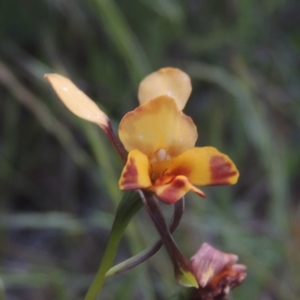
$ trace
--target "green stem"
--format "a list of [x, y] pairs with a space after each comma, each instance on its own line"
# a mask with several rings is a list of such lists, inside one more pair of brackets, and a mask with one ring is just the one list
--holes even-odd
[[119, 205], [116, 213], [115, 218], [111, 231], [108, 243], [100, 266], [95, 278], [86, 295], [84, 300], [96, 300], [103, 287], [106, 278], [105, 274], [111, 267], [114, 261], [115, 256], [121, 239], [126, 228], [128, 224], [131, 219], [135, 214], [143, 205], [138, 193], [134, 192], [126, 192], [123, 197]]
[[118, 247], [119, 244], [122, 237], [122, 234], [114, 234], [110, 236], [102, 261], [102, 262], [96, 276], [85, 297], [84, 300], [96, 300], [102, 288], [106, 278], [105, 276], [106, 272], [110, 269], [113, 263]]

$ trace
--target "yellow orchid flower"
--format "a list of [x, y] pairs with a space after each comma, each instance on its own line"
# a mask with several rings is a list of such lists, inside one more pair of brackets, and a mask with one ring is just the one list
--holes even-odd
[[[97, 124], [107, 133], [122, 158], [126, 163], [119, 181], [120, 188], [124, 190], [145, 189], [152, 191], [165, 203], [171, 204], [179, 200], [190, 190], [203, 197], [206, 195], [195, 186], [222, 185], [233, 184], [237, 181], [239, 174], [234, 164], [227, 155], [221, 153], [213, 147], [194, 147], [197, 139], [197, 129], [191, 118], [185, 115], [182, 111], [192, 91], [189, 75], [176, 68], [164, 68], [147, 76], [140, 84], [138, 94], [140, 106], [133, 111], [126, 114], [121, 121], [119, 128], [119, 136], [123, 146], [118, 141], [113, 133], [107, 116], [97, 107], [95, 103], [79, 90], [69, 79], [57, 74], [50, 74], [44, 75], [66, 106], [75, 114], [80, 117]], [[127, 158], [123, 147], [129, 152]]]
[[119, 137], [125, 148], [129, 152], [127, 162], [123, 170], [119, 183], [120, 188], [125, 190], [138, 189], [147, 189], [155, 193], [165, 203], [172, 204], [181, 198], [190, 190], [203, 197], [206, 195], [194, 185], [201, 186], [235, 184], [238, 178], [239, 174], [234, 164], [227, 155], [221, 153], [213, 147], [194, 147], [197, 139], [197, 129], [191, 118], [182, 113], [181, 109], [183, 109], [191, 91], [191, 86], [189, 76], [178, 69], [170, 68], [164, 68], [147, 76], [140, 84], [139, 93], [140, 106], [133, 111], [126, 114], [121, 121], [119, 128]]

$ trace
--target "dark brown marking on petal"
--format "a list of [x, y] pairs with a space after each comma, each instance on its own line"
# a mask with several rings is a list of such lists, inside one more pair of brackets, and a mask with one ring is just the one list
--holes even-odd
[[182, 175], [188, 177], [188, 175], [189, 175], [191, 171], [190, 167], [189, 167], [185, 165], [181, 165], [181, 166], [176, 167], [178, 168], [173, 169], [171, 173], [166, 172], [166, 174], [170, 175], [179, 176], [177, 175]]
[[125, 167], [125, 172], [124, 172], [122, 177], [123, 179], [121, 183], [123, 187], [127, 190], [136, 189], [140, 188], [139, 187], [137, 183], [138, 183], [138, 171], [135, 165], [135, 161], [134, 158], [130, 158]]
[[173, 185], [172, 183], [174, 189], [182, 189], [186, 184], [183, 180], [177, 179], [173, 181]]
[[222, 156], [211, 156], [210, 161], [211, 182], [209, 185], [226, 185], [230, 184], [229, 178], [236, 175], [238, 171], [232, 170], [232, 165], [230, 162], [226, 161], [224, 157]]
[[168, 204], [172, 204], [174, 203], [182, 197], [181, 191], [180, 190], [184, 188], [186, 185], [186, 184], [183, 180], [175, 178], [173, 181], [166, 185], [166, 187], [163, 193], [159, 194], [159, 198], [164, 202]]

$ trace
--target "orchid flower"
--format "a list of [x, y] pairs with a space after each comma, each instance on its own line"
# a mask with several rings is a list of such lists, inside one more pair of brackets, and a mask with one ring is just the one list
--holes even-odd
[[185, 115], [182, 111], [191, 92], [191, 85], [189, 76], [177, 68], [164, 68], [147, 76], [140, 84], [138, 96], [141, 105], [133, 111], [126, 114], [121, 121], [119, 128], [119, 136], [125, 148], [129, 152], [127, 162], [123, 170], [119, 183], [120, 188], [125, 190], [138, 189], [147, 189], [155, 193], [159, 199], [166, 203], [171, 204], [179, 200], [190, 190], [203, 197], [206, 195], [194, 185], [202, 186], [232, 184], [236, 183], [239, 174], [234, 164], [227, 155], [221, 153], [214, 147], [194, 147], [197, 139], [197, 129], [191, 118]]
[[[225, 185], [236, 183], [239, 175], [237, 168], [228, 156], [220, 152], [215, 147], [195, 147], [197, 136], [197, 129], [191, 118], [185, 115], [182, 111], [191, 93], [191, 81], [187, 74], [176, 68], [163, 68], [147, 76], [140, 84], [138, 94], [140, 106], [125, 115], [119, 125], [119, 137], [122, 145], [112, 132], [108, 117], [98, 107], [95, 103], [84, 94], [68, 79], [56, 74], [49, 74], [45, 77], [52, 85], [59, 97], [70, 110], [80, 117], [97, 124], [107, 133], [118, 151], [122, 159], [126, 162], [119, 181], [119, 188], [125, 190], [134, 190], [143, 189], [155, 193], [159, 199], [168, 204], [173, 204], [184, 196], [189, 190], [205, 198], [205, 193], [195, 186]], [[128, 156], [124, 149], [128, 150]]]
[[[174, 218], [170, 228], [172, 232], [177, 226], [182, 214], [183, 204], [183, 197], [188, 191], [192, 191], [202, 197], [206, 196], [197, 186], [224, 185], [235, 184], [239, 176], [239, 172], [230, 158], [213, 147], [194, 147], [198, 136], [196, 127], [191, 118], [185, 115], [182, 111], [192, 91], [190, 78], [187, 74], [176, 68], [163, 68], [147, 76], [140, 84], [138, 94], [140, 106], [125, 115], [119, 124], [119, 140], [114, 134], [108, 116], [87, 96], [68, 79], [58, 74], [48, 74], [44, 76], [51, 84], [58, 96], [67, 107], [71, 111], [76, 115], [100, 126], [108, 136], [125, 165], [120, 177], [119, 186], [121, 190], [138, 190], [149, 215], [157, 229], [166, 248], [173, 264], [175, 276], [182, 285], [202, 288], [202, 282], [190, 263], [181, 253], [172, 237], [156, 198], [168, 204], [178, 204], [182, 209], [175, 209]], [[107, 270], [100, 267], [99, 272], [85, 299], [92, 299], [99, 292], [104, 281], [103, 276]], [[134, 266], [153, 255], [160, 247], [162, 243], [158, 242], [153, 248], [125, 264], [124, 269]], [[108, 275], [115, 271], [110, 269]], [[106, 254], [111, 250], [108, 246]]]

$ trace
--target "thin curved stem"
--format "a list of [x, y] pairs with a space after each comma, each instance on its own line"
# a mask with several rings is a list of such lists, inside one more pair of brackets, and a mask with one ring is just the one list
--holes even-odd
[[181, 252], [177, 246], [172, 236], [166, 223], [163, 215], [158, 204], [158, 202], [153, 193], [146, 192], [140, 190], [139, 192], [148, 213], [157, 229], [166, 248], [173, 265], [175, 276], [178, 281], [182, 284], [186, 286], [193, 286], [198, 287], [198, 284], [191, 270], [189, 262]]
[[[106, 274], [106, 276], [110, 276], [118, 274], [122, 272], [127, 271], [142, 263], [158, 252], [159, 249], [163, 246], [163, 242], [161, 238], [152, 246], [147, 248], [143, 251], [124, 261], [116, 265], [110, 269], [109, 270]], [[171, 221], [169, 227], [170, 233], [173, 233], [174, 231], [178, 226], [182, 217], [184, 210], [184, 198], [182, 198], [182, 199], [176, 202], [173, 206], [174, 210]]]

